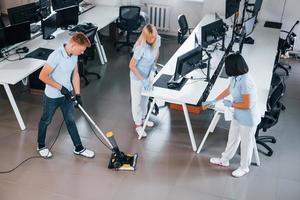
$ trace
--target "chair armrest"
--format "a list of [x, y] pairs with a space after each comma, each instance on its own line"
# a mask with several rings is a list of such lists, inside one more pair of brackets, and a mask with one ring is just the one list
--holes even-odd
[[193, 28], [188, 28], [189, 34], [191, 34], [191, 30], [195, 29]]

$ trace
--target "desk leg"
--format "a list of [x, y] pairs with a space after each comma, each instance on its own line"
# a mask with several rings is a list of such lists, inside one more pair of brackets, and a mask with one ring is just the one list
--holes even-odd
[[16, 103], [9, 86], [8, 84], [3, 84], [8, 97], [13, 109], [18, 122], [21, 129], [21, 130], [25, 130], [26, 128], [20, 113]]
[[189, 116], [188, 111], [186, 104], [183, 103], [182, 105], [184, 114], [186, 121], [189, 133], [190, 138], [192, 145], [193, 151], [196, 151], [197, 149], [195, 140], [194, 135], [191, 124]]
[[216, 111], [212, 120], [205, 134], [204, 138], [203, 138], [199, 147], [197, 151], [198, 155], [199, 154], [209, 134], [209, 133], [213, 131], [220, 117], [219, 113], [220, 112]]
[[98, 33], [96, 33], [95, 38], [96, 42], [96, 46], [98, 54], [100, 61], [101, 64], [105, 64], [103, 56], [101, 50], [101, 43], [99, 38]]
[[107, 59], [105, 51], [103, 45], [101, 44], [100, 46], [103, 58], [105, 63], [107, 63]]
[[[154, 107], [156, 100], [155, 98], [154, 98], [150, 106], [150, 108], [147, 115], [143, 125], [143, 132], [145, 130], [146, 126], [147, 123], [150, 117], [152, 111]], [[141, 140], [142, 136], [143, 135], [139, 135], [138, 139]]]
[[102, 57], [104, 61], [104, 63], [107, 63], [107, 59], [106, 54], [104, 50], [103, 46], [99, 37], [98, 33], [97, 32], [96, 37], [97, 37], [99, 42], [100, 48], [102, 55]]

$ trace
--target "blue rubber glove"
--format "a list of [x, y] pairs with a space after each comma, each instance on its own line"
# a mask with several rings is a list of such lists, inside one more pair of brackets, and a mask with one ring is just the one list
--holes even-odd
[[217, 102], [217, 100], [213, 99], [215, 100], [213, 100], [202, 102], [202, 106], [212, 106], [216, 104]]
[[223, 99], [223, 102], [224, 106], [228, 107], [232, 107], [233, 102], [230, 100], [225, 99], [224, 101]]
[[152, 86], [151, 82], [147, 79], [144, 79], [143, 82], [143, 86], [146, 91], [151, 91], [152, 90]]

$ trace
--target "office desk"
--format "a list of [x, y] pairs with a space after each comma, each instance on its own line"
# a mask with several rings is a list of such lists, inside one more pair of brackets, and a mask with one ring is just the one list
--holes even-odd
[[[259, 23], [252, 35], [255, 40], [255, 45], [244, 45], [243, 54], [249, 66], [251, 75], [255, 76], [255, 81], [258, 87], [259, 107], [263, 114], [266, 108], [266, 103], [268, 96], [273, 69], [273, 64], [275, 56], [276, 47], [279, 34], [279, 30], [267, 29], [262, 27], [263, 23]], [[189, 80], [180, 91], [176, 91], [168, 89], [154, 87], [153, 91], [149, 92], [144, 92], [143, 95], [155, 98], [150, 107], [150, 111], [152, 110], [156, 99], [160, 99], [172, 103], [181, 104], [182, 106], [191, 142], [193, 151], [196, 151], [196, 144], [192, 127], [189, 117], [187, 108], [187, 104], [196, 105], [201, 97], [208, 83], [204, 81]], [[195, 47], [195, 34], [197, 34], [199, 39], [201, 36], [201, 31], [199, 31], [201, 27], [215, 20], [215, 17], [211, 15], [206, 15], [200, 22], [189, 37], [175, 53], [156, 77], [155, 77], [154, 82], [163, 74], [174, 74], [177, 57], [190, 50]], [[212, 99], [229, 84], [229, 80], [218, 77], [209, 95], [208, 99]], [[222, 57], [224, 52], [218, 50], [212, 53], [211, 68], [211, 76], [213, 75], [216, 68]], [[209, 131], [212, 131], [217, 122], [219, 113], [223, 110], [220, 108], [214, 117], [206, 134], [197, 152], [201, 150]], [[204, 77], [199, 70], [195, 70], [187, 76], [193, 76], [195, 79]], [[150, 112], [146, 116], [146, 121], [149, 120]], [[230, 38], [226, 38], [228, 44]], [[229, 33], [226, 35], [230, 36], [232, 34]], [[143, 128], [145, 129], [145, 121]]]
[[[4, 86], [6, 92], [15, 114], [21, 130], [25, 130], [26, 128], [14, 98], [10, 89], [9, 85], [13, 85], [25, 78], [35, 71], [43, 66], [45, 61], [31, 58], [27, 58], [22, 60], [12, 62], [5, 60], [0, 63], [0, 84]], [[100, 29], [106, 26], [113, 21], [118, 17], [118, 9], [120, 8], [105, 6], [97, 6], [92, 9], [86, 12], [79, 16], [79, 23], [90, 22], [96, 24], [98, 27]], [[43, 40], [41, 36], [29, 41], [24, 42], [19, 45], [21, 47], [25, 46], [29, 48], [29, 53], [34, 50], [40, 47], [54, 49], [58, 48], [62, 44], [66, 42], [71, 36], [68, 31], [64, 31], [59, 29], [54, 34], [56, 39], [50, 40]], [[102, 45], [97, 48], [99, 56], [103, 56], [104, 49]], [[17, 58], [13, 56], [9, 58], [11, 59]]]
[[[164, 88], [154, 87], [153, 91], [149, 92], [143, 92], [142, 94], [150, 97], [154, 97], [154, 101], [151, 105], [150, 110], [152, 110], [155, 102], [158, 99], [168, 102], [182, 105], [185, 118], [192, 146], [193, 151], [196, 151], [196, 144], [187, 108], [187, 104], [196, 105], [201, 97], [208, 83], [208, 82], [196, 80], [199, 78], [205, 78], [205, 77], [200, 70], [195, 70], [188, 75], [190, 77], [192, 76], [195, 80], [188, 80], [185, 84], [180, 91], [172, 90]], [[209, 15], [203, 18], [191, 34], [165, 65], [155, 78], [154, 82], [163, 74], [173, 75], [175, 70], [177, 59], [179, 56], [189, 51], [195, 47], [195, 35], [201, 27], [215, 20], [215, 16]], [[212, 70], [210, 71], [212, 75], [218, 63], [218, 58], [222, 56], [224, 52], [216, 51], [211, 61]], [[146, 118], [146, 122], [149, 119], [150, 113], [149, 111]], [[145, 129], [145, 121], [143, 128]], [[198, 37], [201, 38], [201, 35]], [[138, 138], [141, 139], [141, 136]]]
[[[97, 26], [99, 30], [103, 28], [111, 23], [116, 20], [119, 16], [119, 7], [105, 6], [95, 6], [95, 7], [79, 15], [79, 23], [91, 22]], [[96, 39], [99, 43], [99, 47], [98, 51], [101, 64], [103, 64], [107, 63], [107, 59], [106, 54], [100, 39], [96, 33]]]
[[[280, 32], [280, 30], [276, 29], [267, 28], [263, 27], [264, 22], [259, 22], [256, 26], [251, 36], [255, 41], [255, 45], [249, 45], [245, 44], [243, 49], [242, 54], [245, 59], [247, 63], [249, 68], [249, 72], [253, 78], [257, 88], [257, 92], [258, 100], [257, 98], [258, 109], [262, 117], [267, 109], [267, 103], [273, 72], [274, 60], [277, 52], [277, 44]], [[199, 154], [210, 132], [213, 132], [215, 127], [217, 124], [221, 114], [227, 109], [221, 103], [217, 103], [215, 109], [215, 113], [213, 118], [205, 134], [197, 151]], [[217, 80], [208, 97], [208, 100], [214, 99], [217, 95], [221, 93], [229, 84], [229, 79], [219, 78]]]

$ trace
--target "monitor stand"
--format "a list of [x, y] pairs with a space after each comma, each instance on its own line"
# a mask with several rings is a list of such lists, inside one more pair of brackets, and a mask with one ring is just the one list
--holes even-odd
[[174, 76], [170, 77], [172, 78], [167, 82], [167, 85], [169, 89], [173, 89], [182, 88], [182, 87], [185, 83], [187, 79], [183, 77], [181, 77], [176, 80], [174, 80]]
[[55, 38], [55, 36], [51, 35], [45, 39], [47, 40], [51, 40]]
[[244, 40], [244, 44], [254, 44], [254, 39], [250, 37], [246, 37]]

